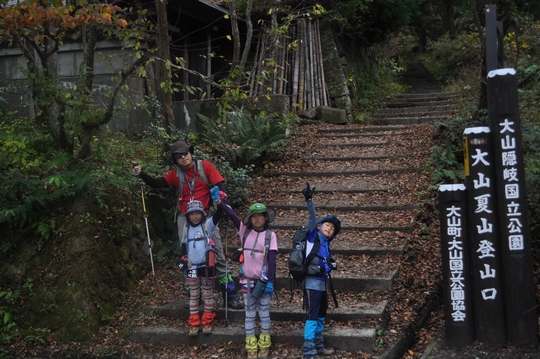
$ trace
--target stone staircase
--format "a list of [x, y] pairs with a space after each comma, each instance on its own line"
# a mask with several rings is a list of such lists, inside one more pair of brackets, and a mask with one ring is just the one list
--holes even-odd
[[[420, 206], [413, 183], [421, 183], [423, 165], [429, 154], [429, 149], [418, 134], [431, 121], [444, 119], [451, 114], [451, 105], [456, 95], [438, 92], [418, 93], [393, 97], [386, 108], [373, 116], [373, 126], [320, 124], [302, 126], [283, 159], [267, 170], [263, 171], [250, 189], [250, 202], [263, 202], [276, 210], [276, 220], [270, 225], [278, 234], [279, 246], [276, 294], [272, 300], [272, 340], [275, 346], [286, 343], [302, 346], [304, 315], [301, 290], [292, 284], [287, 275], [287, 259], [293, 233], [299, 227], [307, 223], [307, 212], [301, 191], [308, 181], [316, 189], [314, 201], [319, 218], [333, 212], [342, 222], [342, 231], [332, 243], [331, 250], [338, 264], [338, 270], [331, 274], [340, 307], [335, 308], [330, 294], [325, 339], [329, 347], [353, 353], [359, 352], [373, 353], [377, 344], [377, 331], [385, 328], [388, 320], [386, 310], [393, 291], [405, 246], [412, 236], [416, 214]], [[137, 342], [174, 345], [201, 345], [208, 342], [208, 336], [187, 337], [187, 326], [172, 326], [156, 321], [156, 325], [133, 327], [127, 339]], [[245, 337], [243, 326], [244, 310], [225, 310], [220, 307], [217, 311], [217, 321], [211, 339], [212, 343], [243, 342]], [[167, 318], [186, 319], [189, 313], [180, 301], [160, 306], [148, 306], [142, 316], [151, 313]], [[239, 246], [239, 240], [232, 230], [222, 226], [222, 238], [229, 254]], [[396, 350], [390, 350], [378, 358], [401, 358], [395, 355]], [[237, 265], [229, 262], [233, 274], [237, 272]], [[237, 211], [240, 217], [247, 212], [247, 207]]]

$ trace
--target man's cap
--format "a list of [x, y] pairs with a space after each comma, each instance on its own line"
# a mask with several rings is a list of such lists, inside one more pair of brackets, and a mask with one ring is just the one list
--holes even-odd
[[172, 155], [185, 153], [189, 151], [189, 152], [193, 153], [193, 146], [188, 144], [184, 141], [177, 141], [170, 146], [170, 151]]

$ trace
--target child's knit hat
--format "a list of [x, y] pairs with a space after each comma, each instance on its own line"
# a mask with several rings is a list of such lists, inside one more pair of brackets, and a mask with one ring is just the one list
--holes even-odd
[[261, 203], [254, 203], [249, 207], [248, 212], [243, 221], [244, 224], [247, 225], [250, 223], [250, 219], [253, 214], [260, 213], [264, 214], [265, 212], [268, 216], [268, 223], [272, 222], [275, 218], [275, 214], [274, 210]]
[[203, 216], [206, 214], [202, 202], [197, 200], [192, 200], [188, 202], [186, 208], [186, 215], [193, 212], [198, 211], [202, 212]]

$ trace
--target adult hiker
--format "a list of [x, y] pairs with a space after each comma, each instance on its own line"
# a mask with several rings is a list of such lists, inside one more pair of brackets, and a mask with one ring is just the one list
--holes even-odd
[[[183, 231], [186, 224], [186, 217], [187, 203], [192, 200], [197, 200], [203, 203], [205, 214], [210, 215], [215, 211], [210, 193], [212, 187], [216, 186], [225, 193], [224, 179], [211, 162], [204, 160], [197, 160], [193, 158], [194, 147], [183, 141], [177, 141], [170, 146], [170, 151], [173, 163], [176, 168], [170, 171], [161, 177], [155, 178], [145, 173], [138, 164], [134, 163], [133, 173], [140, 177], [145, 183], [154, 188], [175, 186], [178, 202], [176, 220], [179, 238], [182, 238]], [[216, 274], [222, 290], [223, 304], [227, 303], [228, 308], [239, 309], [244, 308], [244, 304], [238, 298], [232, 276], [227, 271], [226, 259], [223, 250], [218, 225], [211, 234], [216, 250]]]

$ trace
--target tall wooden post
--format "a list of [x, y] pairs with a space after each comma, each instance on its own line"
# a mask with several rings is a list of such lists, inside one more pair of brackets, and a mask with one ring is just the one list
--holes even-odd
[[486, 70], [489, 71], [503, 67], [503, 34], [502, 23], [497, 20], [497, 9], [496, 5], [486, 5], [485, 8], [486, 32]]
[[489, 346], [500, 347], [505, 346], [505, 328], [503, 295], [501, 282], [499, 236], [497, 223], [496, 202], [491, 139], [489, 127], [466, 128], [464, 132], [465, 170], [467, 191], [470, 244], [470, 252], [472, 260], [473, 297], [475, 332], [476, 339]]
[[461, 184], [455, 185], [449, 184], [439, 186], [439, 216], [440, 220], [442, 267], [443, 273], [443, 294], [445, 325], [445, 339], [448, 347], [458, 349], [466, 346], [474, 341], [474, 322], [472, 312], [472, 290], [470, 282], [470, 259], [468, 247], [466, 201], [465, 185]]
[[487, 81], [488, 95], [488, 119], [492, 134], [495, 164], [495, 171], [499, 204], [499, 217], [501, 242], [506, 320], [508, 342], [513, 345], [521, 345], [536, 342], [538, 331], [537, 314], [531, 246], [531, 238], [527, 208], [526, 187], [517, 88], [516, 72], [512, 69], [502, 69], [489, 72]]

